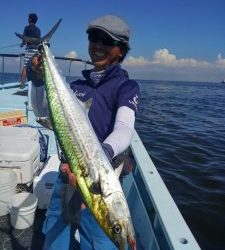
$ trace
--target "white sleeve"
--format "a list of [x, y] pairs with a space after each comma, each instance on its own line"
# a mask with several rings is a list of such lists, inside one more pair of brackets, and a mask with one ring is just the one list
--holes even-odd
[[125, 106], [123, 106], [118, 109], [113, 130], [105, 140], [104, 143], [109, 144], [112, 148], [114, 152], [114, 157], [122, 152], [127, 149], [131, 142], [132, 137], [134, 133], [135, 113], [133, 110]]

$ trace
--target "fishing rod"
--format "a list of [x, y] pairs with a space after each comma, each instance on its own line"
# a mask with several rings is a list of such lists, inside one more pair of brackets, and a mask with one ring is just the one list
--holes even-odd
[[7, 45], [9, 46], [0, 47], [0, 51], [2, 49], [13, 47], [20, 45], [20, 43], [16, 43], [18, 44]]

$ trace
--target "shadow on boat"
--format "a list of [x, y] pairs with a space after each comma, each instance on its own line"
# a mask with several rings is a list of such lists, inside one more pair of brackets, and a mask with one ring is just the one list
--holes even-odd
[[35, 214], [35, 218], [33, 226], [23, 230], [14, 229], [11, 225], [10, 220], [10, 215], [2, 216], [0, 218], [0, 249], [5, 250], [41, 250], [43, 247], [44, 240], [44, 236], [42, 232], [42, 226], [45, 218], [45, 214], [46, 210], [37, 209]]

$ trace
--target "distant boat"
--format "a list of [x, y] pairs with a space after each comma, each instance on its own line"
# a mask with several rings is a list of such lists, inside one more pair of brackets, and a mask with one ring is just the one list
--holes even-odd
[[225, 83], [225, 79], [224, 78], [221, 82], [221, 83]]

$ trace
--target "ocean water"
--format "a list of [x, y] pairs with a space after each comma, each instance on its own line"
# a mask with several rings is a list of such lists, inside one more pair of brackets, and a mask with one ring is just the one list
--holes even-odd
[[[200, 246], [204, 250], [225, 250], [225, 84], [213, 83], [182, 82], [150, 81], [138, 80], [141, 90], [140, 109], [137, 116], [136, 124], [136, 128], [146, 148], [159, 172], [182, 214]], [[0, 83], [19, 80], [19, 76], [10, 74], [0, 78]]]
[[137, 117], [136, 127], [145, 146], [171, 194], [199, 244], [202, 249], [213, 250], [225, 250], [225, 84], [185, 82], [143, 81], [139, 81], [141, 88], [140, 111]]

